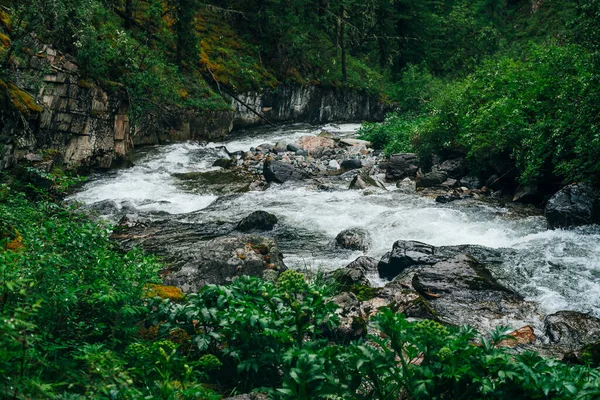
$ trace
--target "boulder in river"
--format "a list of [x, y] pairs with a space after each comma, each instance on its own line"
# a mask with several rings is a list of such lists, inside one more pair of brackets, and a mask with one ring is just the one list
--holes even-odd
[[385, 185], [375, 177], [369, 175], [367, 171], [363, 171], [356, 175], [351, 182], [349, 188], [352, 189], [359, 189], [376, 188], [386, 190]]
[[336, 236], [335, 241], [336, 247], [353, 250], [367, 251], [372, 245], [372, 240], [369, 233], [365, 230], [361, 228], [351, 228], [342, 231]]
[[302, 171], [297, 169], [293, 166], [291, 164], [280, 161], [270, 160], [266, 160], [263, 165], [263, 174], [267, 182], [283, 183], [289, 180], [301, 180], [307, 178], [307, 174]]
[[416, 186], [425, 188], [438, 186], [447, 180], [448, 176], [448, 172], [438, 170], [434, 170], [428, 173], [420, 174], [422, 173], [417, 174], [416, 181]]
[[524, 301], [521, 295], [502, 285], [494, 278], [486, 267], [470, 256], [465, 254], [460, 254], [452, 258], [437, 263], [433, 265], [425, 265], [417, 269], [412, 279], [412, 286], [426, 300], [429, 307], [441, 322], [458, 326], [468, 324], [483, 332], [487, 331], [500, 324], [506, 324], [507, 320], [526, 323], [538, 317], [535, 304]]
[[350, 286], [354, 285], [369, 286], [370, 284], [366, 274], [377, 270], [378, 260], [367, 256], [361, 256], [343, 268], [335, 271], [334, 270], [333, 277], [337, 282], [344, 286]]
[[258, 210], [252, 213], [247, 216], [241, 220], [238, 224], [236, 228], [237, 230], [246, 232], [251, 230], [264, 231], [272, 230], [274, 226], [278, 220], [276, 216], [265, 211]]
[[392, 279], [401, 273], [407, 268], [412, 266], [426, 264], [434, 264], [442, 259], [435, 255], [435, 247], [422, 242], [399, 240], [394, 243], [392, 251], [383, 256], [377, 267], [381, 278], [388, 279]]
[[593, 224], [600, 224], [600, 191], [584, 184], [571, 184], [558, 191], [548, 202], [545, 209], [545, 214], [549, 227], [553, 229], [558, 228], [567, 228], [584, 225]]
[[391, 155], [387, 164], [386, 173], [386, 180], [391, 181], [398, 181], [407, 178], [411, 178], [415, 177], [419, 168], [417, 155], [413, 153], [400, 153]]
[[435, 167], [438, 171], [442, 171], [447, 173], [448, 177], [457, 179], [462, 177], [465, 171], [465, 162], [464, 158], [455, 158], [453, 159], [445, 160], [440, 164]]
[[325, 149], [330, 149], [335, 147], [335, 143], [333, 139], [328, 138], [324, 137], [312, 136], [304, 136], [299, 139], [298, 144], [300, 146], [310, 154], [317, 153], [321, 153]]
[[124, 250], [129, 250], [134, 247], [140, 248], [147, 252], [161, 257], [169, 267], [164, 279], [166, 284], [177, 286], [185, 292], [194, 292], [206, 284], [229, 284], [236, 276], [247, 275], [265, 277], [270, 274], [282, 272], [287, 269], [277, 243], [274, 239], [251, 234], [232, 236], [236, 225], [220, 221], [205, 223], [184, 223], [171, 220], [157, 221], [140, 219], [131, 223], [122, 223], [111, 237], [118, 241]]
[[244, 275], [263, 277], [273, 270], [279, 273], [287, 269], [283, 263], [281, 253], [274, 239], [251, 235], [231, 236], [219, 237], [211, 240], [199, 242], [192, 248], [187, 249], [187, 253], [179, 264], [182, 265], [166, 276], [164, 280], [166, 284], [176, 286], [187, 293], [194, 293], [207, 284], [224, 284], [231, 283], [236, 277]]
[[247, 177], [233, 170], [217, 170], [213, 171], [199, 172], [176, 173], [172, 176], [180, 181], [181, 185], [187, 189], [199, 193], [207, 193], [223, 195], [225, 194], [240, 193], [249, 191], [251, 181]]
[[576, 350], [583, 346], [600, 340], [600, 319], [583, 313], [572, 311], [560, 311], [546, 317], [544, 321], [544, 330], [551, 343], [562, 347], [569, 350]]
[[342, 169], [347, 171], [349, 170], [358, 169], [362, 168], [362, 161], [358, 159], [347, 159], [349, 160], [344, 160], [340, 165]]

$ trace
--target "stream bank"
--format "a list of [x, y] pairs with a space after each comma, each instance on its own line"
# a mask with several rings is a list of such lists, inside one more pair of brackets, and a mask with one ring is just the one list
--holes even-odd
[[[436, 318], [450, 324], [470, 323], [484, 331], [500, 323], [516, 329], [530, 326], [537, 338], [536, 348], [543, 351], [545, 346], [574, 350], [584, 341], [600, 339], [595, 329], [600, 315], [600, 266], [598, 262], [600, 231], [598, 226], [585, 226], [567, 230], [549, 230], [540, 210], [483, 196], [474, 190], [455, 202], [436, 202], [437, 195], [453, 193], [454, 188], [416, 192], [414, 181], [389, 182], [385, 180], [386, 169], [377, 153], [359, 141], [353, 141], [357, 125], [315, 127], [297, 124], [274, 128], [263, 127], [241, 132], [224, 142], [208, 143], [186, 142], [140, 149], [132, 168], [95, 175], [72, 199], [85, 204], [84, 208], [120, 224], [115, 237], [127, 248], [136, 245], [161, 256], [172, 265], [165, 280], [193, 291], [206, 283], [223, 283], [247, 273], [269, 278], [288, 268], [329, 273], [336, 270], [352, 277], [350, 284], [374, 286], [374, 296], [360, 308], [394, 304], [401, 310], [418, 317]], [[243, 218], [262, 210], [274, 216], [277, 223], [252, 231], [238, 228]], [[368, 246], [339, 246], [338, 234], [348, 229], [363, 231], [368, 237]], [[278, 183], [268, 177], [275, 164], [283, 176], [296, 176]], [[588, 326], [589, 337], [577, 339], [578, 326]], [[202, 270], [219, 272], [219, 279], [212, 282]], [[403, 266], [390, 274], [389, 264]], [[364, 260], [357, 269], [353, 262], [362, 256]], [[406, 249], [410, 243], [422, 243], [415, 248]], [[434, 271], [448, 269], [446, 274], [436, 275]], [[366, 184], [357, 187], [358, 177]]]

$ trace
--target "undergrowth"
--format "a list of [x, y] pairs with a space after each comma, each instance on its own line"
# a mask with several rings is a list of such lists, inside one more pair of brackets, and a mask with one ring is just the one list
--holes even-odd
[[[569, 365], [528, 352], [516, 354], [498, 345], [508, 339], [504, 326], [485, 336], [468, 327], [447, 327], [432, 321], [409, 321], [403, 316], [383, 307], [370, 321], [370, 334], [360, 340], [350, 340], [338, 330], [341, 321], [333, 301], [337, 287], [321, 277], [307, 279], [304, 274], [289, 269], [274, 282], [252, 277], [241, 277], [228, 286], [208, 285], [195, 294], [183, 294], [178, 288], [159, 285], [158, 272], [162, 266], [157, 260], [138, 251], [122, 252], [109, 238], [110, 227], [65, 207], [52, 198], [38, 195], [35, 201], [15, 187], [1, 184], [0, 197], [0, 398], [130, 399], [216, 399], [235, 393], [262, 391], [274, 399], [377, 399], [486, 398], [593, 399], [600, 396], [600, 370], [589, 365]], [[585, 351], [593, 356], [594, 348]]]

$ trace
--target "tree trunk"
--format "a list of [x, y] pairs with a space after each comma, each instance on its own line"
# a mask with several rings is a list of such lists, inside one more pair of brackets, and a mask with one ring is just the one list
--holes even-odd
[[125, 23], [125, 28], [128, 29], [132, 28], [133, 24], [133, 0], [125, 0], [125, 18], [124, 25]]
[[339, 16], [340, 24], [340, 40], [341, 54], [341, 58], [342, 78], [343, 82], [347, 82], [347, 72], [346, 57], [345, 34], [344, 6], [340, 7], [340, 18]]

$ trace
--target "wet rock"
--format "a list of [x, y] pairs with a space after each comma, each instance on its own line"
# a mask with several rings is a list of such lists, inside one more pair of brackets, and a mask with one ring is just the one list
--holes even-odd
[[464, 158], [456, 158], [447, 160], [436, 166], [437, 171], [442, 171], [447, 173], [448, 177], [456, 179], [460, 178], [464, 175], [465, 167], [465, 162]]
[[469, 189], [479, 189], [483, 187], [483, 183], [478, 177], [472, 176], [466, 176], [461, 178], [459, 182], [460, 186], [463, 186]]
[[328, 138], [324, 137], [312, 136], [304, 136], [299, 139], [298, 144], [300, 146], [310, 154], [322, 153], [324, 149], [330, 149], [334, 147], [335, 143], [333, 139]]
[[246, 232], [251, 230], [264, 231], [272, 230], [274, 226], [278, 221], [277, 217], [274, 215], [264, 211], [255, 211], [247, 216], [239, 222], [236, 228], [237, 230]]
[[386, 180], [393, 181], [402, 180], [402, 179], [415, 177], [419, 168], [417, 155], [413, 153], [400, 153], [391, 155], [387, 164], [386, 173]]
[[440, 261], [440, 257], [435, 255], [435, 247], [422, 242], [399, 240], [394, 243], [392, 251], [383, 256], [377, 267], [380, 277], [386, 279], [392, 279], [411, 266], [427, 264], [433, 264]]
[[235, 236], [219, 237], [211, 240], [198, 242], [193, 246], [182, 249], [183, 254], [176, 255], [170, 250], [170, 257], [166, 257], [167, 261], [171, 260], [173, 271], [164, 278], [165, 284], [177, 286], [187, 293], [194, 293], [207, 284], [227, 284], [237, 277], [245, 275], [262, 277], [265, 272], [271, 270], [281, 272], [287, 269], [283, 263], [281, 254], [278, 246], [274, 239], [251, 235]]
[[307, 174], [304, 172], [287, 163], [279, 161], [267, 160], [263, 166], [263, 174], [267, 182], [283, 183], [289, 180], [301, 180], [307, 178]]
[[227, 194], [248, 192], [251, 181], [247, 177], [233, 170], [218, 170], [214, 171], [200, 172], [176, 173], [171, 176], [179, 180], [186, 189], [199, 193], [206, 193]]
[[366, 275], [370, 272], [376, 271], [378, 262], [377, 260], [371, 257], [361, 256], [345, 267], [336, 271], [334, 271], [333, 276], [336, 281], [342, 285], [347, 286], [358, 285], [367, 286], [371, 285]]
[[412, 285], [423, 297], [441, 322], [453, 325], [461, 325], [468, 324], [484, 332], [508, 320], [528, 321], [536, 317], [537, 308], [533, 303], [525, 302], [521, 296], [515, 292], [502, 285], [494, 278], [486, 267], [470, 256], [462, 254], [453, 258], [430, 265], [423, 266], [416, 270], [412, 280]]
[[366, 251], [370, 248], [372, 244], [372, 240], [369, 233], [365, 230], [361, 228], [351, 228], [343, 231], [338, 234], [335, 239], [335, 245], [340, 248], [354, 250]]
[[537, 190], [537, 186], [527, 185], [520, 185], [517, 189], [513, 197], [512, 202], [518, 202], [528, 204], [536, 204], [541, 202], [543, 197], [539, 191]]
[[256, 149], [257, 151], [266, 153], [271, 151], [274, 147], [274, 145], [269, 143], [265, 143], [256, 147]]
[[443, 171], [436, 170], [423, 174], [417, 174], [416, 179], [416, 187], [422, 187], [424, 188], [438, 186], [442, 184], [443, 182], [447, 180], [448, 176], [447, 172]]
[[552, 196], [548, 202], [545, 209], [545, 216], [550, 228], [554, 229], [559, 228], [566, 228], [591, 224], [600, 224], [600, 191], [584, 184], [572, 184], [565, 187]]
[[288, 143], [287, 146], [287, 151], [293, 152], [296, 153], [303, 150], [298, 144], [292, 143]]
[[356, 295], [350, 292], [344, 292], [333, 298], [333, 302], [338, 306], [336, 313], [338, 316], [341, 324], [331, 332], [337, 339], [353, 340], [365, 336], [367, 332], [367, 325], [364, 316], [363, 316], [360, 303]]
[[362, 171], [361, 173], [357, 174], [351, 182], [349, 188], [352, 189], [359, 189], [376, 188], [386, 190], [385, 185], [380, 181], [374, 177], [370, 176], [367, 171]]
[[282, 153], [286, 151], [287, 151], [288, 143], [284, 141], [278, 141], [273, 148], [273, 151], [278, 153]]
[[219, 158], [221, 159], [217, 159], [213, 164], [214, 167], [220, 167], [226, 169], [231, 168], [233, 165], [233, 160], [229, 158]]
[[330, 160], [328, 164], [328, 169], [332, 170], [336, 170], [340, 169], [340, 164], [335, 160]]
[[451, 193], [437, 196], [435, 200], [438, 203], [447, 203], [462, 199], [463, 197], [458, 193], [455, 192]]
[[403, 192], [407, 193], [411, 193], [415, 191], [415, 183], [409, 178], [404, 178], [404, 179], [398, 182], [397, 181], [396, 187], [402, 191]]
[[341, 146], [349, 146], [347, 147], [358, 146], [370, 147], [372, 146], [371, 142], [365, 140], [349, 138], [343, 138], [339, 140], [340, 147]]
[[583, 346], [600, 340], [600, 319], [583, 313], [572, 311], [560, 311], [546, 317], [544, 321], [544, 330], [551, 343], [558, 345], [565, 349], [572, 350], [578, 349]]
[[358, 159], [350, 159], [342, 161], [341, 165], [340, 165], [343, 170], [349, 170], [358, 169], [362, 168], [362, 161]]

